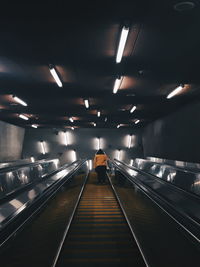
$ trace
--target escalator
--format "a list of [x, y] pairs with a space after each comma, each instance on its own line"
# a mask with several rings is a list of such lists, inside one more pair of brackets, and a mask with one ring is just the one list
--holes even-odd
[[96, 174], [90, 173], [88, 177], [86, 172], [79, 171], [62, 186], [55, 196], [41, 212], [4, 248], [0, 252], [0, 259], [3, 267], [23, 267], [27, 266], [31, 267], [80, 266], [96, 267], [101, 266], [124, 266], [183, 267], [190, 266], [194, 267], [199, 266], [199, 247], [194, 244], [173, 220], [153, 201], [138, 187], [124, 177], [123, 183], [119, 182], [114, 174], [109, 174], [109, 181], [104, 185], [98, 185], [96, 181]]
[[134, 239], [115, 196], [110, 186], [111, 185], [104, 185], [96, 186], [95, 181], [95, 176], [90, 174], [90, 177], [79, 204], [66, 239], [62, 247], [56, 266], [75, 266], [79, 265], [86, 266], [97, 266], [97, 264], [101, 264], [104, 266], [146, 266], [142, 257], [139, 249]]

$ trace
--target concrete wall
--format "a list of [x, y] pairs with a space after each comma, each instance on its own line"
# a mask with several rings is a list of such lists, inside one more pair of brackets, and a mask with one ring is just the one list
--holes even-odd
[[178, 111], [162, 119], [158, 120], [144, 128], [143, 135], [143, 142], [144, 156], [154, 157], [192, 162], [200, 162], [200, 103], [196, 103], [191, 105], [186, 106]]
[[[124, 129], [101, 129], [96, 128], [92, 129], [83, 129], [67, 130], [67, 137], [68, 144], [66, 147], [65, 141], [65, 137], [66, 133], [62, 131], [57, 131], [50, 129], [27, 129], [25, 136], [23, 152], [23, 157], [25, 158], [33, 156], [37, 159], [46, 158], [59, 158], [62, 164], [66, 162], [70, 162], [74, 160], [74, 154], [73, 150], [77, 151], [76, 152], [76, 158], [88, 158], [92, 159], [98, 147], [98, 143], [97, 138], [100, 137], [100, 145], [103, 150], [112, 158], [117, 157], [117, 150], [120, 149], [121, 151], [121, 159], [129, 162], [131, 158], [143, 156], [142, 147], [142, 141], [140, 132], [133, 131], [129, 131]], [[128, 143], [128, 135], [132, 134], [132, 146], [129, 150], [127, 147]], [[45, 155], [42, 154], [42, 150], [40, 140], [44, 141], [46, 153]]]
[[24, 135], [25, 131], [23, 128], [19, 127], [0, 121], [0, 162], [3, 162], [16, 160], [21, 159], [23, 143]]

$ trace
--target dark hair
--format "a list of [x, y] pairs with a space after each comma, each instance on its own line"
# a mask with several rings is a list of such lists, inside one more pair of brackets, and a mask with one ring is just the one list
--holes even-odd
[[105, 154], [102, 149], [100, 149], [95, 153], [98, 154]]

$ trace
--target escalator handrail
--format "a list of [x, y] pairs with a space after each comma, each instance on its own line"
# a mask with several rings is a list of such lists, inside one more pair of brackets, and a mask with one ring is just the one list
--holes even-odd
[[80, 201], [82, 195], [87, 181], [89, 176], [89, 170], [88, 172], [85, 179], [80, 192], [79, 194], [76, 202], [71, 215], [69, 220], [65, 228], [62, 238], [60, 242], [55, 256], [52, 264], [52, 267], [55, 267], [59, 258], [61, 251], [67, 235], [69, 231], [70, 227], [72, 223], [72, 221], [74, 217], [75, 213]]
[[134, 239], [136, 243], [141, 254], [145, 264], [146, 264], [147, 267], [150, 267], [150, 264], [149, 264], [147, 259], [146, 258], [141, 245], [140, 244], [131, 224], [126, 213], [122, 204], [119, 196], [115, 189], [113, 184], [109, 175], [107, 174], [108, 179], [112, 189], [118, 201], [120, 207], [127, 223]]
[[32, 181], [28, 183], [21, 187], [17, 188], [10, 192], [6, 194], [2, 197], [0, 199], [0, 205], [3, 202], [5, 202], [13, 196], [20, 193], [24, 191], [29, 187], [36, 183], [38, 183], [45, 179], [47, 179], [51, 176], [54, 175], [60, 171], [66, 168], [68, 168], [77, 162], [78, 162], [81, 160], [77, 160], [69, 164], [66, 164], [59, 168], [55, 170], [53, 170], [53, 171], [42, 176], [41, 177], [40, 179]]
[[[178, 212], [170, 203], [165, 200], [157, 193], [152, 189], [134, 177], [134, 178], [129, 174], [121, 167], [116, 164], [116, 162], [112, 161], [111, 162], [112, 164], [119, 169], [122, 173], [131, 183], [135, 185], [150, 199], [162, 210], [174, 220], [183, 230], [187, 232], [192, 239], [197, 242], [198, 246], [200, 243], [200, 239], [188, 229], [177, 219], [169, 212], [162, 206], [166, 206], [167, 205], [169, 209], [175, 211], [175, 213], [178, 213]], [[180, 211], [179, 214], [178, 215], [183, 217], [183, 216], [190, 222], [193, 220], [185, 214], [183, 215]], [[139, 172], [136, 168], [135, 170], [138, 172]], [[157, 202], [159, 201], [161, 204], [161, 205]], [[121, 163], [118, 159], [117, 161], [118, 161]], [[197, 223], [196, 220], [195, 223]]]
[[[73, 175], [75, 173], [85, 164], [86, 160], [80, 160], [80, 164], [74, 167], [74, 169], [69, 172], [64, 178], [58, 180], [54, 183], [46, 190], [45, 190], [43, 194], [38, 197], [28, 205], [27, 206], [26, 208], [32, 208], [33, 204], [38, 204], [36, 203], [42, 200], [42, 203], [33, 211], [31, 210], [30, 214], [12, 233], [8, 235], [8, 236], [4, 241], [0, 243], [0, 247], [4, 246], [4, 244], [14, 236], [18, 230], [22, 228], [34, 215], [38, 213], [38, 212], [48, 201], [53, 196], [54, 196], [57, 191], [62, 187], [64, 183], [68, 181]], [[69, 165], [71, 166], [73, 163]], [[16, 217], [18, 214], [17, 212]], [[6, 226], [4, 228], [8, 226], [6, 225]], [[13, 219], [11, 222], [12, 223]]]
[[37, 165], [44, 164], [42, 163], [47, 163], [55, 161], [55, 159], [50, 159], [52, 160], [38, 160], [40, 161], [26, 163], [14, 166], [2, 168], [0, 170], [0, 174], [7, 173], [5, 172], [17, 171], [25, 167], [33, 167]]
[[175, 184], [172, 183], [160, 178], [153, 174], [147, 172], [136, 167], [132, 166], [129, 165], [123, 162], [116, 159], [113, 160], [117, 162], [118, 162], [123, 165], [130, 169], [137, 171], [137, 172], [142, 174], [146, 176], [152, 177], [161, 183], [166, 184], [176, 190], [185, 194], [186, 194], [190, 197], [196, 199], [194, 200], [200, 201], [200, 196], [196, 194], [182, 188], [181, 188]]

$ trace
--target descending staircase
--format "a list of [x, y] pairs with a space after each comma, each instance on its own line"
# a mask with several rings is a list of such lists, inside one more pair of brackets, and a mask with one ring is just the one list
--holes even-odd
[[112, 190], [110, 185], [97, 185], [95, 179], [95, 174], [90, 174], [89, 180], [85, 188], [71, 225], [70, 229], [63, 246], [58, 262], [56, 266], [135, 266], [145, 266], [144, 262], [137, 246], [133, 238], [130, 230]]

